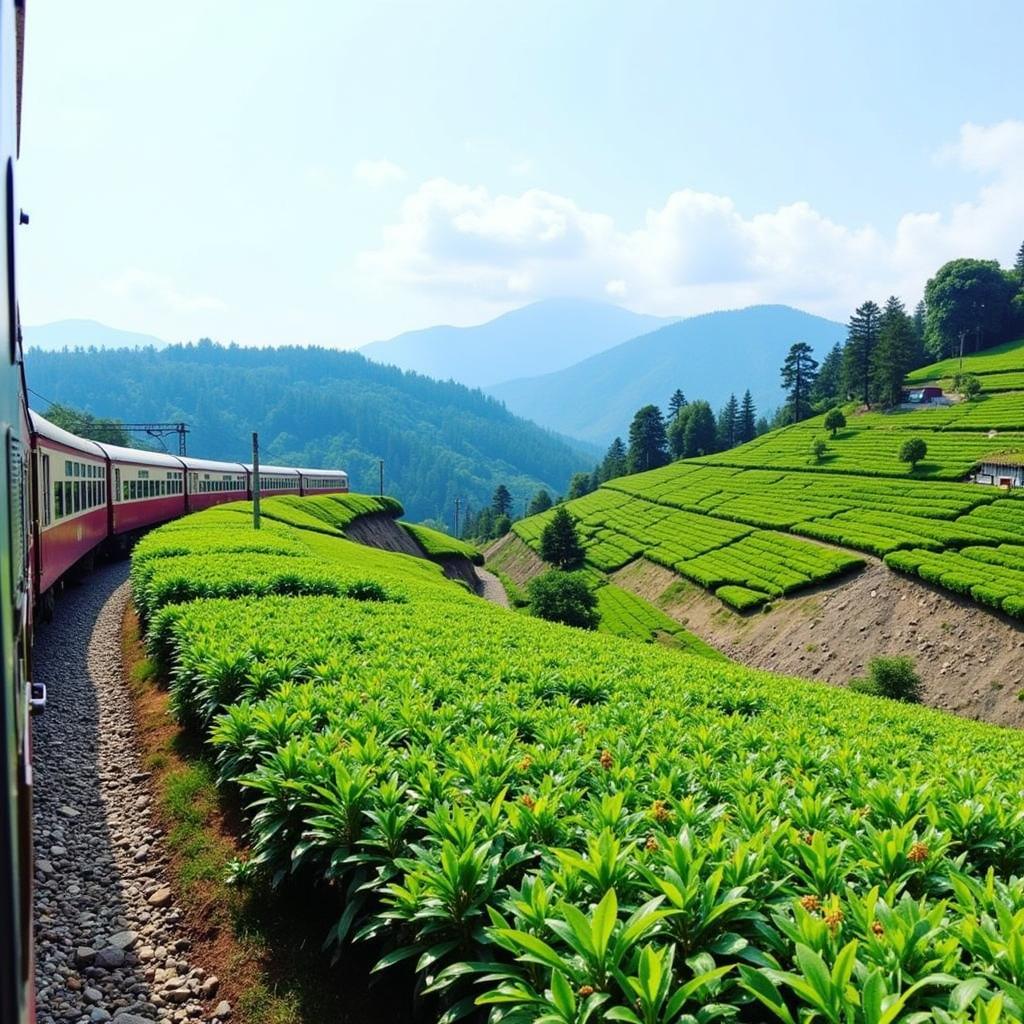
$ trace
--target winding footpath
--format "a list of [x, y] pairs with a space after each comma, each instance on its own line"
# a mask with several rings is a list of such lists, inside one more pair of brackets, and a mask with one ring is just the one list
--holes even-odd
[[58, 603], [53, 622], [38, 625], [35, 652], [35, 676], [48, 687], [48, 710], [33, 721], [35, 804], [36, 893], [35, 898], [37, 1009], [39, 1024], [113, 1021], [117, 1024], [147, 1024], [152, 1021], [222, 1021], [230, 1017], [230, 1005], [216, 998], [218, 979], [189, 964], [190, 940], [181, 936], [181, 912], [174, 905], [159, 831], [152, 819], [146, 772], [142, 772], [135, 740], [131, 701], [122, 676], [122, 618], [128, 599], [127, 562], [99, 567], [81, 586], [70, 588]]

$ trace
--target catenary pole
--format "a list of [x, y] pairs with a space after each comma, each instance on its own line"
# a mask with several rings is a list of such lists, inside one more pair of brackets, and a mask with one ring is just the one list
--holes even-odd
[[253, 529], [260, 530], [260, 493], [261, 489], [259, 459], [259, 440], [257, 431], [252, 433], [252, 462], [253, 466], [252, 481], [253, 521]]

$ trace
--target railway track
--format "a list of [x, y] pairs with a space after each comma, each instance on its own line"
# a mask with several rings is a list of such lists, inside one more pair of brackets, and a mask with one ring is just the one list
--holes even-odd
[[47, 685], [50, 700], [45, 714], [34, 721], [36, 895], [35, 899], [37, 1012], [39, 1024], [114, 1021], [118, 1024], [140, 1024], [147, 1021], [195, 1022], [224, 1019], [231, 1014], [227, 1003], [215, 1006], [217, 981], [189, 963], [189, 941], [183, 938], [168, 882], [161, 835], [151, 818], [150, 798], [135, 743], [131, 705], [122, 670], [121, 626], [128, 595], [126, 562], [100, 567], [58, 604], [54, 621], [39, 628], [36, 645], [36, 677]]

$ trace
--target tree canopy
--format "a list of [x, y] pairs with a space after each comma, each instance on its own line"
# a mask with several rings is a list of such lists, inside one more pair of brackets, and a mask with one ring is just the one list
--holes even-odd
[[640, 408], [635, 415], [629, 430], [628, 468], [631, 473], [641, 472], [660, 467], [668, 462], [668, 447], [664, 421], [661, 412], [656, 405], [651, 404]]
[[792, 345], [781, 369], [782, 384], [787, 393], [787, 404], [794, 422], [804, 419], [811, 415], [810, 394], [817, 375], [818, 363], [813, 357], [811, 348], [806, 342], [798, 342]]
[[977, 351], [1006, 340], [1007, 329], [1011, 326], [1011, 302], [1019, 287], [1012, 272], [1004, 272], [996, 260], [956, 259], [943, 265], [925, 286], [925, 343], [933, 358], [939, 359], [966, 351]]
[[564, 506], [560, 506], [555, 511], [550, 522], [544, 527], [541, 537], [540, 552], [543, 559], [561, 569], [571, 569], [582, 563], [583, 551], [573, 517]]

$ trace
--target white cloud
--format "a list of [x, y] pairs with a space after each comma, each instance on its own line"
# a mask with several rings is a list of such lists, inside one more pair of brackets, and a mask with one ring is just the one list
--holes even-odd
[[222, 311], [227, 308], [226, 304], [216, 297], [199, 294], [190, 295], [182, 293], [169, 276], [136, 268], [129, 268], [105, 283], [106, 290], [117, 298], [156, 307], [179, 315]]
[[366, 159], [360, 159], [353, 168], [353, 176], [358, 180], [372, 187], [377, 188], [402, 181], [405, 177], [405, 171], [398, 165], [387, 159], [372, 160]]
[[358, 268], [379, 281], [470, 292], [482, 301], [499, 302], [558, 295], [629, 297], [632, 307], [660, 313], [691, 313], [758, 302], [786, 302], [841, 319], [866, 296], [881, 299], [893, 292], [915, 302], [928, 276], [946, 259], [964, 255], [1008, 259], [1016, 249], [1024, 222], [1024, 122], [1012, 121], [990, 126], [963, 125], [958, 142], [942, 153], [987, 180], [975, 197], [944, 212], [911, 212], [886, 229], [870, 225], [841, 225], [803, 201], [747, 215], [729, 197], [685, 189], [673, 192], [661, 206], [648, 211], [641, 225], [621, 226], [601, 212], [583, 209], [570, 198], [535, 188], [510, 196], [440, 178], [424, 182], [403, 201], [397, 221], [384, 229], [381, 246], [360, 256]]

